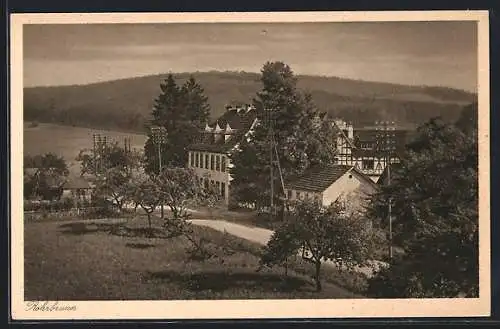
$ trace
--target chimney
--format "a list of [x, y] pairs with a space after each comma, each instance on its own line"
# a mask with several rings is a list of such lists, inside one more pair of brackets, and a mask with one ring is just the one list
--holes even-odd
[[348, 123], [350, 124], [347, 124], [347, 137], [352, 140], [354, 139], [353, 128], [353, 127], [352, 123]]

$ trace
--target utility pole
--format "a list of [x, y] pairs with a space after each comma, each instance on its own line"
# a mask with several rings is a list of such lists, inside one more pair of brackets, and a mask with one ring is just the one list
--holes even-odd
[[[394, 154], [395, 148], [395, 122], [383, 121], [381, 122], [377, 122], [377, 129], [380, 132], [377, 134], [378, 140], [378, 144], [379, 150], [383, 151], [384, 156], [384, 160], [386, 165], [387, 171], [387, 186], [390, 186], [391, 182], [391, 164], [392, 158]], [[393, 245], [392, 240], [393, 236], [392, 223], [392, 199], [393, 198], [389, 197], [388, 204], [388, 213], [389, 235], [389, 258], [392, 259], [393, 257]]]
[[276, 165], [278, 169], [278, 173], [281, 185], [283, 195], [286, 197], [282, 171], [279, 158], [279, 154], [277, 148], [277, 143], [275, 139], [274, 132], [274, 115], [277, 110], [275, 109], [265, 109], [266, 114], [266, 118], [269, 129], [269, 141], [270, 173], [270, 179], [271, 183], [270, 188], [270, 211], [273, 216], [276, 215], [276, 210], [274, 206], [275, 188], [274, 184], [275, 178], [274, 169], [274, 165]]
[[98, 176], [102, 173], [102, 171], [104, 164], [104, 160], [103, 158], [104, 152], [108, 142], [107, 136], [103, 136], [100, 134], [93, 134], [93, 149], [94, 165], [95, 175]]
[[274, 210], [274, 176], [273, 169], [274, 163], [273, 159], [274, 149], [274, 139], [273, 124], [274, 116], [273, 118], [274, 109], [265, 109], [267, 123], [268, 125], [269, 150], [270, 162], [270, 213], [273, 217], [275, 213]]
[[[166, 143], [167, 135], [167, 131], [165, 127], [161, 126], [154, 126], [152, 127], [151, 128], [151, 132], [153, 140], [153, 143], [157, 146], [158, 156], [158, 175], [160, 175], [162, 170], [162, 159], [161, 146]], [[161, 204], [161, 217], [163, 220], [164, 216], [164, 206], [162, 202]]]

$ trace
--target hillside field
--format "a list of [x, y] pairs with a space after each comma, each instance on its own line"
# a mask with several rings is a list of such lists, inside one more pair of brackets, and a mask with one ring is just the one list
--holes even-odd
[[23, 149], [24, 155], [29, 155], [44, 154], [49, 152], [54, 153], [65, 158], [72, 174], [79, 173], [80, 168], [78, 162], [74, 161], [80, 150], [86, 148], [92, 148], [92, 138], [93, 134], [98, 134], [105, 135], [115, 141], [123, 143], [125, 137], [130, 138], [132, 148], [143, 148], [146, 139], [146, 135], [128, 133], [116, 131], [94, 129], [42, 123], [35, 127], [31, 126], [31, 122], [24, 122], [24, 134]]
[[[353, 122], [354, 126], [371, 125], [376, 121], [385, 120], [396, 121], [398, 125], [411, 126], [418, 125], [435, 116], [441, 116], [448, 121], [456, 120], [462, 107], [476, 101], [477, 95], [463, 91], [442, 87], [410, 86], [353, 80], [332, 77], [310, 76], [297, 76], [299, 90], [311, 93], [315, 103], [320, 110]], [[167, 76], [163, 74], [83, 85], [24, 88], [24, 118], [28, 120], [115, 130], [123, 130], [139, 132], [145, 131], [145, 126], [149, 121], [154, 101], [160, 92], [160, 84]], [[179, 86], [192, 75], [204, 89], [210, 105], [212, 119], [220, 116], [228, 103], [251, 103], [257, 92], [262, 89], [260, 74], [244, 72], [197, 72], [193, 73], [177, 73], [173, 76]]]

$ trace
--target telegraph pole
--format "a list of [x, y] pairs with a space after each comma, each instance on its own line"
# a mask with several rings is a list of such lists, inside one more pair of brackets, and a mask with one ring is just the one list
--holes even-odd
[[[166, 142], [167, 135], [167, 131], [165, 127], [161, 126], [154, 126], [150, 128], [152, 129], [151, 130], [153, 141], [153, 143], [157, 146], [158, 156], [158, 175], [160, 175], [162, 170], [162, 162], [161, 145], [165, 144]], [[161, 207], [161, 217], [163, 220], [164, 216], [164, 206], [162, 202]]]
[[93, 149], [94, 165], [95, 175], [98, 176], [102, 173], [103, 165], [103, 160], [104, 151], [107, 145], [108, 141], [108, 140], [107, 136], [103, 136], [100, 134], [93, 134]]
[[[379, 139], [379, 149], [383, 152], [387, 170], [387, 186], [390, 186], [391, 182], [391, 162], [395, 149], [395, 122], [383, 121], [377, 124], [379, 132], [377, 135]], [[392, 259], [393, 257], [393, 245], [392, 240], [393, 236], [392, 223], [392, 199], [393, 198], [389, 197], [388, 204], [388, 213], [389, 235], [389, 258]]]
[[274, 132], [274, 114], [278, 110], [274, 109], [265, 109], [266, 113], [266, 117], [269, 129], [269, 140], [270, 174], [270, 179], [271, 183], [270, 188], [270, 210], [272, 215], [276, 215], [274, 204], [275, 187], [274, 184], [275, 178], [274, 169], [274, 165], [276, 165], [278, 169], [278, 173], [281, 185], [283, 195], [285, 195], [285, 190], [283, 178], [282, 171], [279, 158], [279, 154], [277, 148], [277, 143], [275, 139]]
[[269, 129], [268, 131], [269, 145], [270, 168], [270, 211], [271, 215], [274, 215], [274, 178], [273, 167], [274, 163], [273, 159], [274, 149], [274, 141], [273, 134], [274, 136], [273, 127], [273, 117], [274, 109], [265, 109], [266, 117]]

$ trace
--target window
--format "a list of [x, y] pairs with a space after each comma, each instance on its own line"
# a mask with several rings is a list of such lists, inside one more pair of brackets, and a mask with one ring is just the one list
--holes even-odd
[[292, 190], [288, 190], [287, 193], [287, 198], [290, 199], [291, 199], [292, 195]]
[[220, 189], [220, 183], [218, 180], [216, 183], [217, 190], [219, 193]]
[[223, 182], [221, 182], [221, 195], [224, 196], [225, 196], [225, 191], [226, 193], [225, 188], [225, 183]]
[[363, 159], [362, 164], [362, 168], [365, 170], [373, 170], [374, 168], [374, 160], [372, 159]]
[[220, 171], [220, 156], [218, 155], [216, 155], [216, 171]]
[[194, 167], [194, 154], [193, 152], [189, 152], [190, 164], [191, 167]]
[[196, 167], [200, 167], [199, 164], [199, 154], [197, 151], [195, 154], [195, 165]]
[[207, 154], [205, 154], [205, 169], [209, 169], [209, 155]]
[[226, 157], [224, 156], [222, 156], [221, 165], [221, 171], [224, 172], [226, 171]]
[[296, 195], [296, 199], [299, 200], [301, 199], [301, 192], [298, 192], [297, 190]]
[[210, 156], [210, 170], [214, 170], [214, 156], [212, 153]]

